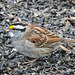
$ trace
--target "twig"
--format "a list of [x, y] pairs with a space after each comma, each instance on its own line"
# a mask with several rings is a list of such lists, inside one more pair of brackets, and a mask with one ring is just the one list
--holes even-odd
[[71, 51], [63, 46], [61, 45], [58, 46], [63, 50], [67, 52], [70, 52], [71, 54]]

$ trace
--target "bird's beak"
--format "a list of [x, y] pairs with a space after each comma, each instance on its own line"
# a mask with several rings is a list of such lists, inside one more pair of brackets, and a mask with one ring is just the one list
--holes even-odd
[[8, 28], [12, 29], [15, 28], [14, 25], [12, 25]]

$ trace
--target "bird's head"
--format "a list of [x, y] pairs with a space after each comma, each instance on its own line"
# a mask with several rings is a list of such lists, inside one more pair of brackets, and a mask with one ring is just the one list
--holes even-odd
[[19, 23], [14, 23], [10, 25], [9, 28], [13, 30], [9, 32], [10, 37], [14, 37], [13, 36], [17, 37], [21, 35], [23, 31], [24, 32], [25, 32], [27, 27], [27, 24]]
[[10, 29], [14, 29], [23, 30], [27, 28], [27, 24], [19, 23], [14, 23], [13, 25], [12, 23], [9, 27]]

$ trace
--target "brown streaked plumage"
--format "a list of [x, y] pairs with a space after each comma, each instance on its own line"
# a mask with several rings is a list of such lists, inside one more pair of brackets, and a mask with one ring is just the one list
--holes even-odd
[[[13, 47], [14, 47], [18, 50], [20, 50], [18, 51], [26, 55], [27, 56], [35, 58], [38, 57], [43, 57], [48, 55], [54, 48], [60, 44], [60, 42], [73, 43], [75, 43], [75, 40], [66, 39], [62, 37], [60, 37], [56, 35], [51, 31], [44, 28], [40, 26], [26, 23], [23, 24], [24, 25], [25, 24], [26, 28], [25, 32], [24, 32], [18, 37], [17, 38], [13, 37], [12, 39], [12, 43]], [[18, 24], [19, 26], [19, 23]]]

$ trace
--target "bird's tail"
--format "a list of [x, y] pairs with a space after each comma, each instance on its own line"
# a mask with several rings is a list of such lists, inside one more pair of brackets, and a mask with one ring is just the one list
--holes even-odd
[[65, 43], [75, 43], [75, 39], [63, 38], [61, 38], [61, 41]]

